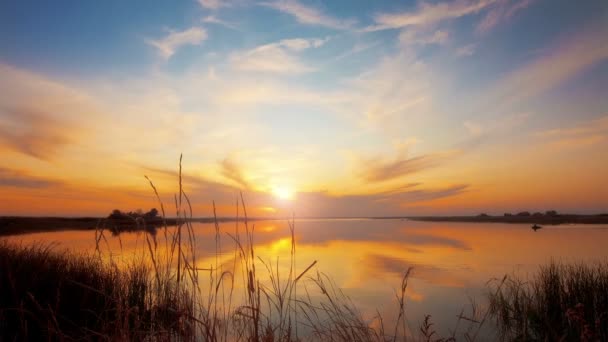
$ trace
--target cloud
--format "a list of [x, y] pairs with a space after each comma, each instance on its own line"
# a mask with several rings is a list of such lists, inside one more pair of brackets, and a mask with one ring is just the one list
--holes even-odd
[[0, 143], [6, 147], [40, 159], [47, 160], [51, 158], [58, 150], [72, 142], [69, 128], [63, 122], [54, 119], [47, 113], [33, 111], [25, 108], [19, 108], [14, 110], [0, 109], [3, 117], [10, 117], [12, 122], [0, 122]]
[[369, 43], [357, 43], [350, 49], [335, 57], [334, 57], [333, 61], [338, 61], [351, 56], [367, 50], [377, 46], [382, 42], [379, 41], [375, 41], [377, 42]]
[[16, 170], [8, 169], [0, 167], [0, 187], [32, 188], [44, 188], [52, 186], [62, 184], [59, 182], [54, 180], [44, 179], [36, 177], [30, 176], [27, 172], [20, 170]]
[[[220, 174], [232, 184], [239, 186], [228, 185], [212, 180], [205, 176], [186, 173], [182, 175], [185, 190], [195, 206], [214, 201], [220, 206], [228, 207], [230, 214], [236, 197], [242, 189], [246, 189], [244, 193], [248, 208], [252, 215], [267, 216], [269, 206], [277, 209], [273, 214], [290, 216], [295, 211], [298, 217], [356, 217], [392, 215], [404, 215], [404, 209], [410, 204], [435, 200], [459, 195], [469, 190], [469, 184], [458, 184], [441, 187], [429, 188], [420, 183], [411, 183], [393, 187], [392, 190], [368, 194], [331, 194], [325, 191], [296, 192], [293, 207], [286, 207], [286, 203], [278, 201], [271, 193], [255, 189], [242, 173], [241, 169], [229, 158], [225, 158], [220, 165]], [[145, 173], [149, 175], [156, 184], [159, 179], [161, 183], [174, 182], [178, 179], [177, 171], [151, 167], [143, 167]], [[158, 186], [161, 196], [167, 197], [168, 203], [172, 203], [173, 199], [168, 197], [163, 187]]]
[[604, 142], [608, 142], [608, 115], [607, 115], [591, 120], [577, 123], [569, 127], [547, 130], [536, 133], [537, 136], [545, 140], [554, 146], [563, 148], [570, 147], [581, 147], [599, 144]]
[[[263, 105], [312, 104], [326, 104], [330, 102], [331, 98], [324, 98], [322, 94], [309, 89], [296, 86], [285, 87], [284, 83], [265, 80], [256, 81], [246, 81], [222, 84], [214, 101], [216, 101], [218, 106], [251, 106]], [[280, 72], [286, 72], [284, 69]]]
[[557, 44], [541, 53], [537, 59], [512, 72], [502, 79], [494, 89], [484, 97], [488, 107], [493, 108], [515, 102], [519, 102], [539, 95], [557, 86], [581, 72], [608, 58], [608, 45], [605, 38], [608, 34], [608, 25], [597, 25], [583, 30], [573, 36], [560, 40]]
[[466, 184], [458, 184], [435, 188], [428, 188], [418, 183], [413, 183], [405, 186], [397, 187], [391, 191], [368, 194], [335, 195], [325, 192], [299, 192], [296, 197], [297, 210], [296, 214], [301, 217], [366, 217], [407, 215], [412, 213], [405, 210], [411, 204], [432, 201], [459, 195], [469, 190], [470, 186]]
[[208, 23], [220, 25], [234, 30], [238, 30], [238, 26], [234, 24], [221, 19], [214, 15], [210, 15], [206, 17], [204, 17], [201, 21], [204, 23]]
[[597, 135], [585, 136], [579, 136], [567, 138], [558, 139], [551, 142], [551, 145], [557, 148], [576, 148], [583, 147], [592, 146], [604, 143], [608, 141], [608, 136], [604, 134], [605, 135], [601, 135]]
[[565, 128], [557, 128], [549, 130], [542, 131], [537, 134], [542, 137], [549, 138], [569, 136], [574, 136], [594, 134], [608, 132], [608, 115], [588, 121], [580, 122], [573, 126]]
[[0, 63], [0, 129], [0, 148], [10, 149], [40, 159], [48, 160], [65, 147], [74, 143], [84, 136], [90, 136], [90, 127], [87, 123], [99, 110], [94, 100], [81, 91], [64, 85], [32, 73]]
[[513, 137], [513, 133], [516, 128], [521, 129], [521, 127], [528, 119], [531, 113], [525, 112], [518, 113], [507, 115], [502, 115], [500, 118], [487, 120], [478, 121], [468, 120], [463, 122], [463, 126], [466, 130], [468, 134], [463, 140], [456, 144], [457, 148], [464, 153], [469, 152], [477, 147], [487, 145], [489, 142], [510, 139]]
[[368, 182], [380, 182], [392, 180], [416, 173], [438, 166], [454, 156], [456, 152], [435, 153], [408, 158], [404, 152], [398, 154], [393, 160], [387, 160], [377, 157], [363, 159], [360, 163], [360, 176]]
[[73, 184], [60, 182], [48, 179], [43, 179], [24, 174], [25, 179], [19, 180], [13, 180], [14, 185], [9, 184], [3, 189], [7, 196], [0, 196], [0, 215], [20, 215], [81, 216], [99, 217], [107, 215], [111, 210], [117, 208], [126, 209], [147, 208], [158, 207], [156, 200], [149, 189], [138, 191], [131, 188], [102, 186], [87, 184]]
[[394, 195], [393, 199], [399, 201], [401, 207], [405, 207], [411, 203], [429, 202], [430, 201], [451, 197], [467, 192], [470, 188], [470, 184], [456, 184], [444, 187], [431, 189], [416, 189], [404, 192], [401, 192]]
[[485, 16], [476, 28], [477, 33], [483, 34], [486, 33], [499, 24], [508, 20], [512, 17], [519, 11], [528, 7], [534, 0], [499, 0]]
[[206, 30], [200, 27], [192, 27], [183, 31], [175, 31], [171, 30], [166, 36], [158, 40], [150, 39], [146, 40], [146, 43], [158, 49], [161, 56], [165, 59], [169, 59], [181, 47], [187, 45], [198, 45], [208, 37]]
[[390, 29], [398, 29], [410, 26], [422, 26], [434, 24], [442, 21], [461, 17], [472, 14], [478, 13], [498, 0], [457, 0], [455, 1], [435, 3], [427, 2], [420, 2], [414, 11], [408, 11], [397, 13], [381, 13], [374, 16], [375, 24], [365, 28], [364, 31], [374, 31]]
[[476, 47], [476, 45], [474, 44], [468, 44], [457, 49], [456, 51], [456, 55], [459, 57], [464, 57], [471, 56], [475, 53]]
[[[195, 211], [195, 215], [204, 216], [209, 216], [214, 213], [205, 209], [211, 209], [212, 203], [216, 203], [218, 207], [218, 211], [219, 215], [226, 215], [233, 212], [231, 206], [234, 206], [234, 202], [241, 189], [213, 180], [206, 176], [183, 172], [182, 175], [182, 186], [193, 206]], [[173, 193], [178, 193], [177, 182], [179, 178], [178, 171], [154, 167], [140, 166], [144, 172], [156, 185], [161, 198], [164, 203], [174, 203]], [[254, 191], [248, 191], [247, 195], [257, 199], [256, 201], [252, 201], [251, 206], [247, 208], [254, 212], [256, 208], [269, 205], [268, 196]], [[167, 184], [176, 184], [167, 188]], [[221, 208], [230, 208], [227, 212]]]
[[221, 7], [231, 6], [228, 0], [198, 0], [198, 2], [202, 7], [210, 9], [217, 9]]
[[316, 69], [303, 63], [294, 53], [311, 48], [317, 48], [324, 45], [327, 39], [286, 39], [278, 42], [262, 45], [250, 50], [243, 52], [231, 55], [231, 63], [236, 69], [246, 71], [262, 72], [284, 74], [300, 74], [314, 71]]
[[324, 14], [316, 8], [305, 5], [295, 0], [278, 0], [271, 2], [264, 2], [259, 5], [265, 6], [290, 15], [296, 18], [297, 21], [303, 24], [316, 25], [334, 29], [343, 30], [351, 28], [354, 23], [352, 20], [341, 20]]
[[[221, 193], [228, 191], [232, 192], [235, 188], [231, 186], [210, 180], [202, 176], [194, 175], [183, 171], [181, 176], [183, 183], [190, 186], [197, 191], [214, 189]], [[179, 173], [177, 169], [175, 170], [145, 166], [138, 166], [141, 167], [147, 175], [152, 175], [150, 178], [157, 176], [170, 180], [178, 181], [179, 177]], [[210, 199], [214, 199], [216, 197], [210, 197]]]
[[250, 189], [251, 187], [243, 175], [242, 171], [239, 167], [234, 161], [229, 158], [225, 158], [221, 163], [221, 174], [226, 178], [232, 181], [236, 184], [243, 189]]
[[448, 41], [449, 37], [449, 32], [444, 30], [438, 30], [434, 31], [431, 35], [421, 35], [418, 31], [412, 30], [402, 30], [399, 36], [399, 41], [402, 46], [413, 45], [411, 44], [427, 45], [434, 44], [443, 45]]
[[402, 137], [404, 125], [410, 125], [414, 118], [432, 115], [432, 97], [433, 91], [431, 82], [430, 71], [426, 64], [415, 56], [409, 51], [400, 51], [400, 52], [382, 59], [379, 63], [345, 82], [339, 106], [335, 106], [336, 110], [342, 113], [367, 129], [379, 129], [385, 134], [395, 135], [390, 138]]
[[297, 38], [295, 39], [286, 39], [279, 41], [276, 45], [285, 47], [291, 50], [298, 51], [304, 50], [310, 48], [317, 48], [323, 46], [330, 38], [320, 39], [319, 38], [313, 39], [309, 39]]

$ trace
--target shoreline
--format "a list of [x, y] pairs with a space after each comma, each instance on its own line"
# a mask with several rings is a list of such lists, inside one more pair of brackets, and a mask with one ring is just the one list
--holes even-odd
[[[0, 216], [0, 236], [4, 236], [46, 232], [54, 232], [72, 230], [94, 230], [98, 228], [113, 229], [120, 231], [130, 231], [159, 228], [165, 225], [174, 227], [177, 223], [177, 219], [173, 218], [164, 219], [160, 218], [147, 220], [144, 226], [138, 226], [133, 220], [115, 220], [106, 218], [90, 217], [35, 217], [13, 216]], [[515, 215], [509, 216], [411, 216], [367, 217], [363, 219], [381, 220], [389, 219], [398, 220], [407, 220], [427, 222], [485, 223], [535, 224], [544, 225], [583, 224], [608, 224], [608, 214], [589, 215], [561, 214], [553, 216], [519, 216]], [[192, 218], [191, 222], [202, 223], [213, 223], [216, 219], [212, 217], [203, 217], [201, 218]], [[257, 221], [281, 220], [285, 218], [248, 218], [247, 220], [252, 222]], [[234, 222], [238, 220], [234, 217], [219, 217], [216, 222]], [[244, 222], [245, 218], [238, 218], [240, 222]], [[314, 218], [318, 219], [339, 219], [337, 218]], [[312, 218], [299, 218], [303, 220]], [[361, 219], [363, 218], [349, 218], [353, 219]]]
[[[134, 220], [128, 219], [122, 220], [94, 217], [35, 217], [13, 216], [2, 216], [0, 219], [0, 237], [5, 236], [47, 232], [56, 232], [72, 230], [94, 230], [101, 228], [122, 232], [152, 230], [162, 227], [166, 224], [168, 227], [177, 225], [177, 218], [169, 218], [165, 219], [159, 218], [146, 220], [144, 225], [138, 225]], [[215, 222], [216, 218], [192, 218], [190, 222], [205, 223], [211, 223]], [[217, 218], [217, 222], [234, 222], [238, 219], [227, 217]], [[247, 218], [248, 221], [270, 220], [265, 218]], [[245, 218], [239, 218], [239, 222], [244, 222]]]
[[407, 219], [415, 221], [436, 222], [450, 222], [473, 223], [499, 223], [522, 224], [556, 225], [569, 224], [608, 224], [608, 214], [588, 215], [564, 214], [552, 216], [542, 215], [544, 216], [519, 216], [515, 215], [511, 216], [440, 216], [425, 216], [407, 217]]

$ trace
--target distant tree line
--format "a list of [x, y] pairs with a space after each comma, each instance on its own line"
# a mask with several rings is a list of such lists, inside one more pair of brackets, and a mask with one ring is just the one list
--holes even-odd
[[135, 219], [139, 218], [148, 219], [154, 219], [160, 217], [158, 216], [159, 212], [156, 208], [153, 208], [149, 211], [144, 213], [143, 210], [139, 209], [135, 211], [123, 212], [115, 208], [108, 217], [108, 219]]
[[558, 212], [554, 210], [549, 210], [544, 213], [544, 214], [540, 212], [536, 212], [532, 214], [530, 212], [526, 211], [520, 212], [514, 215], [510, 213], [505, 213], [504, 216], [507, 217], [513, 216], [526, 217], [533, 216], [538, 217], [543, 216], [554, 217], [559, 216]]
[[[504, 213], [504, 217], [511, 217], [515, 216], [522, 217], [528, 217], [532, 216], [537, 217], [544, 217], [542, 216], [551, 217], [555, 217], [559, 216], [558, 212], [554, 210], [549, 210], [544, 213], [538, 212], [531, 213], [527, 211], [523, 211], [516, 214], [508, 213]], [[480, 217], [489, 217], [491, 216], [485, 213], [482, 213], [477, 216]]]

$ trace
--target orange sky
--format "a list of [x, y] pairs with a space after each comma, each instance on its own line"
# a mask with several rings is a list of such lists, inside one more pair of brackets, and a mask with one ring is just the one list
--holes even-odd
[[[294, 0], [288, 4], [250, 2], [213, 7], [203, 1], [182, 3], [161, 17], [126, 6], [132, 20], [111, 15], [103, 5], [57, 4], [60, 13], [23, 4], [2, 5], [0, 12], [24, 19], [0, 22], [0, 215], [86, 216], [107, 214], [113, 209], [132, 210], [159, 207], [144, 175], [154, 180], [167, 207], [172, 207], [174, 193], [178, 190], [178, 159], [183, 152], [184, 188], [194, 202], [195, 216], [211, 216], [213, 200], [222, 216], [233, 215], [238, 194], [243, 191], [251, 216], [358, 216], [496, 213], [550, 210], [583, 213], [608, 212], [608, 43], [608, 7], [603, 1], [580, 4], [565, 1], [473, 0], [430, 4], [408, 3], [396, 9], [384, 3], [356, 2], [315, 7]], [[547, 6], [553, 6], [559, 17], [545, 18]], [[39, 19], [28, 27], [29, 13]], [[106, 23], [109, 32], [91, 23]]]

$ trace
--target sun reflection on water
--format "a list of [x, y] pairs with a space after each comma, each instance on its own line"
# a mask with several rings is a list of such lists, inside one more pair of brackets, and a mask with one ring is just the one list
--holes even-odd
[[[469, 305], [469, 297], [482, 298], [485, 284], [489, 279], [513, 272], [531, 272], [552, 258], [567, 261], [583, 261], [606, 259], [608, 255], [603, 242], [608, 240], [608, 230], [590, 226], [548, 227], [539, 234], [532, 234], [527, 226], [500, 224], [442, 224], [392, 220], [296, 220], [296, 275], [315, 261], [319, 261], [308, 275], [312, 275], [319, 271], [328, 275], [356, 304], [364, 316], [373, 317], [377, 310], [388, 319], [394, 314], [394, 294], [403, 274], [409, 267], [413, 268], [406, 296], [409, 301], [409, 318], [415, 322], [430, 313], [439, 326], [449, 326], [454, 316]], [[237, 280], [241, 273], [239, 262], [235, 263], [235, 241], [227, 234], [236, 235], [235, 223], [220, 224], [220, 241], [221, 253], [216, 253], [215, 228], [212, 224], [195, 223], [194, 228], [196, 243], [196, 266], [207, 269], [217, 263], [227, 270], [235, 269]], [[288, 275], [291, 263], [291, 235], [286, 222], [276, 221], [257, 221], [255, 225], [254, 241], [256, 263], [272, 264], [283, 275]], [[95, 250], [95, 233], [91, 231], [66, 231], [62, 232], [40, 233], [8, 237], [10, 241], [26, 244], [58, 242], [57, 249], [67, 248], [78, 252]], [[145, 254], [145, 233], [127, 233], [115, 238], [107, 234], [99, 248], [110, 252], [113, 259], [125, 262]], [[156, 237], [159, 254], [164, 253], [164, 232], [159, 230]], [[261, 282], [268, 282], [265, 266], [260, 264], [257, 270], [263, 270], [258, 276]], [[167, 235], [171, 237], [176, 228], [168, 228]], [[306, 276], [302, 281], [302, 286], [307, 284]]]

